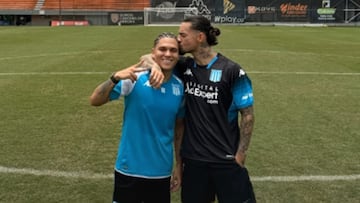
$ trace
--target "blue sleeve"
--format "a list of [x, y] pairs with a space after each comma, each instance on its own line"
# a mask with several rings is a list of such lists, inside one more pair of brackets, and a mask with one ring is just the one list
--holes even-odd
[[110, 93], [109, 97], [110, 99], [110, 101], [119, 99], [119, 98], [121, 94], [121, 87], [122, 81], [121, 81], [117, 84], [116, 84]]
[[129, 79], [125, 79], [127, 80], [120, 80], [118, 84], [116, 84], [110, 93], [109, 97], [110, 99], [110, 101], [119, 99], [121, 95], [122, 96], [125, 96], [130, 94], [133, 89], [133, 88], [136, 83], [137, 82], [133, 82]]
[[243, 75], [237, 79], [232, 90], [233, 98], [235, 105], [237, 109], [245, 108], [253, 105], [254, 101], [253, 95], [253, 91], [251, 81], [247, 76], [248, 75]]

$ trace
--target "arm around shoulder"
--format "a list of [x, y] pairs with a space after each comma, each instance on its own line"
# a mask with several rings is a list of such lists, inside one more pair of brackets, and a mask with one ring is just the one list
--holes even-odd
[[141, 56], [140, 60], [143, 61], [145, 67], [149, 67], [151, 68], [150, 81], [149, 81], [151, 86], [157, 88], [159, 88], [163, 82], [164, 80], [164, 75], [160, 67], [153, 59], [151, 54], [148, 54]]

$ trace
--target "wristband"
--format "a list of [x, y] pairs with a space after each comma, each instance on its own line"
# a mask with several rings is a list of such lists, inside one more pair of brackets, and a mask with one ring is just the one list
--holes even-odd
[[110, 79], [115, 85], [119, 83], [120, 80], [117, 80], [114, 76], [114, 74], [112, 74], [110, 78]]

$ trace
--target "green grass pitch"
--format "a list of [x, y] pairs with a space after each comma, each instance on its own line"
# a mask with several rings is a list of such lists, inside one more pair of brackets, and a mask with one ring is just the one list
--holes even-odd
[[[112, 172], [119, 141], [122, 119], [122, 100], [96, 108], [89, 105], [89, 97], [95, 87], [109, 77], [112, 72], [136, 63], [141, 55], [150, 52], [154, 39], [158, 33], [165, 31], [177, 32], [177, 27], [152, 27], [134, 26], [98, 27], [0, 27], [0, 202], [111, 202], [113, 185]], [[250, 172], [258, 202], [302, 202], [360, 202], [360, 147], [360, 29], [340, 27], [302, 27], [220, 26], [221, 32], [219, 43], [214, 49], [241, 64], [252, 79], [255, 98], [255, 127], [246, 165]], [[173, 193], [172, 202], [179, 203], [179, 193]], [[301, 177], [324, 176], [324, 179], [310, 178], [306, 181]], [[286, 176], [282, 182], [273, 178]]]

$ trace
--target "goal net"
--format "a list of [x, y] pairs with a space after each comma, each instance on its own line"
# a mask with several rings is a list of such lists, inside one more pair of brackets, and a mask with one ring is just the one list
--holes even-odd
[[198, 9], [196, 8], [185, 7], [165, 8], [157, 8], [152, 7], [148, 8], [144, 8], [144, 25], [146, 26], [155, 25], [153, 26], [170, 25], [179, 25], [185, 18], [189, 16], [198, 15]]

